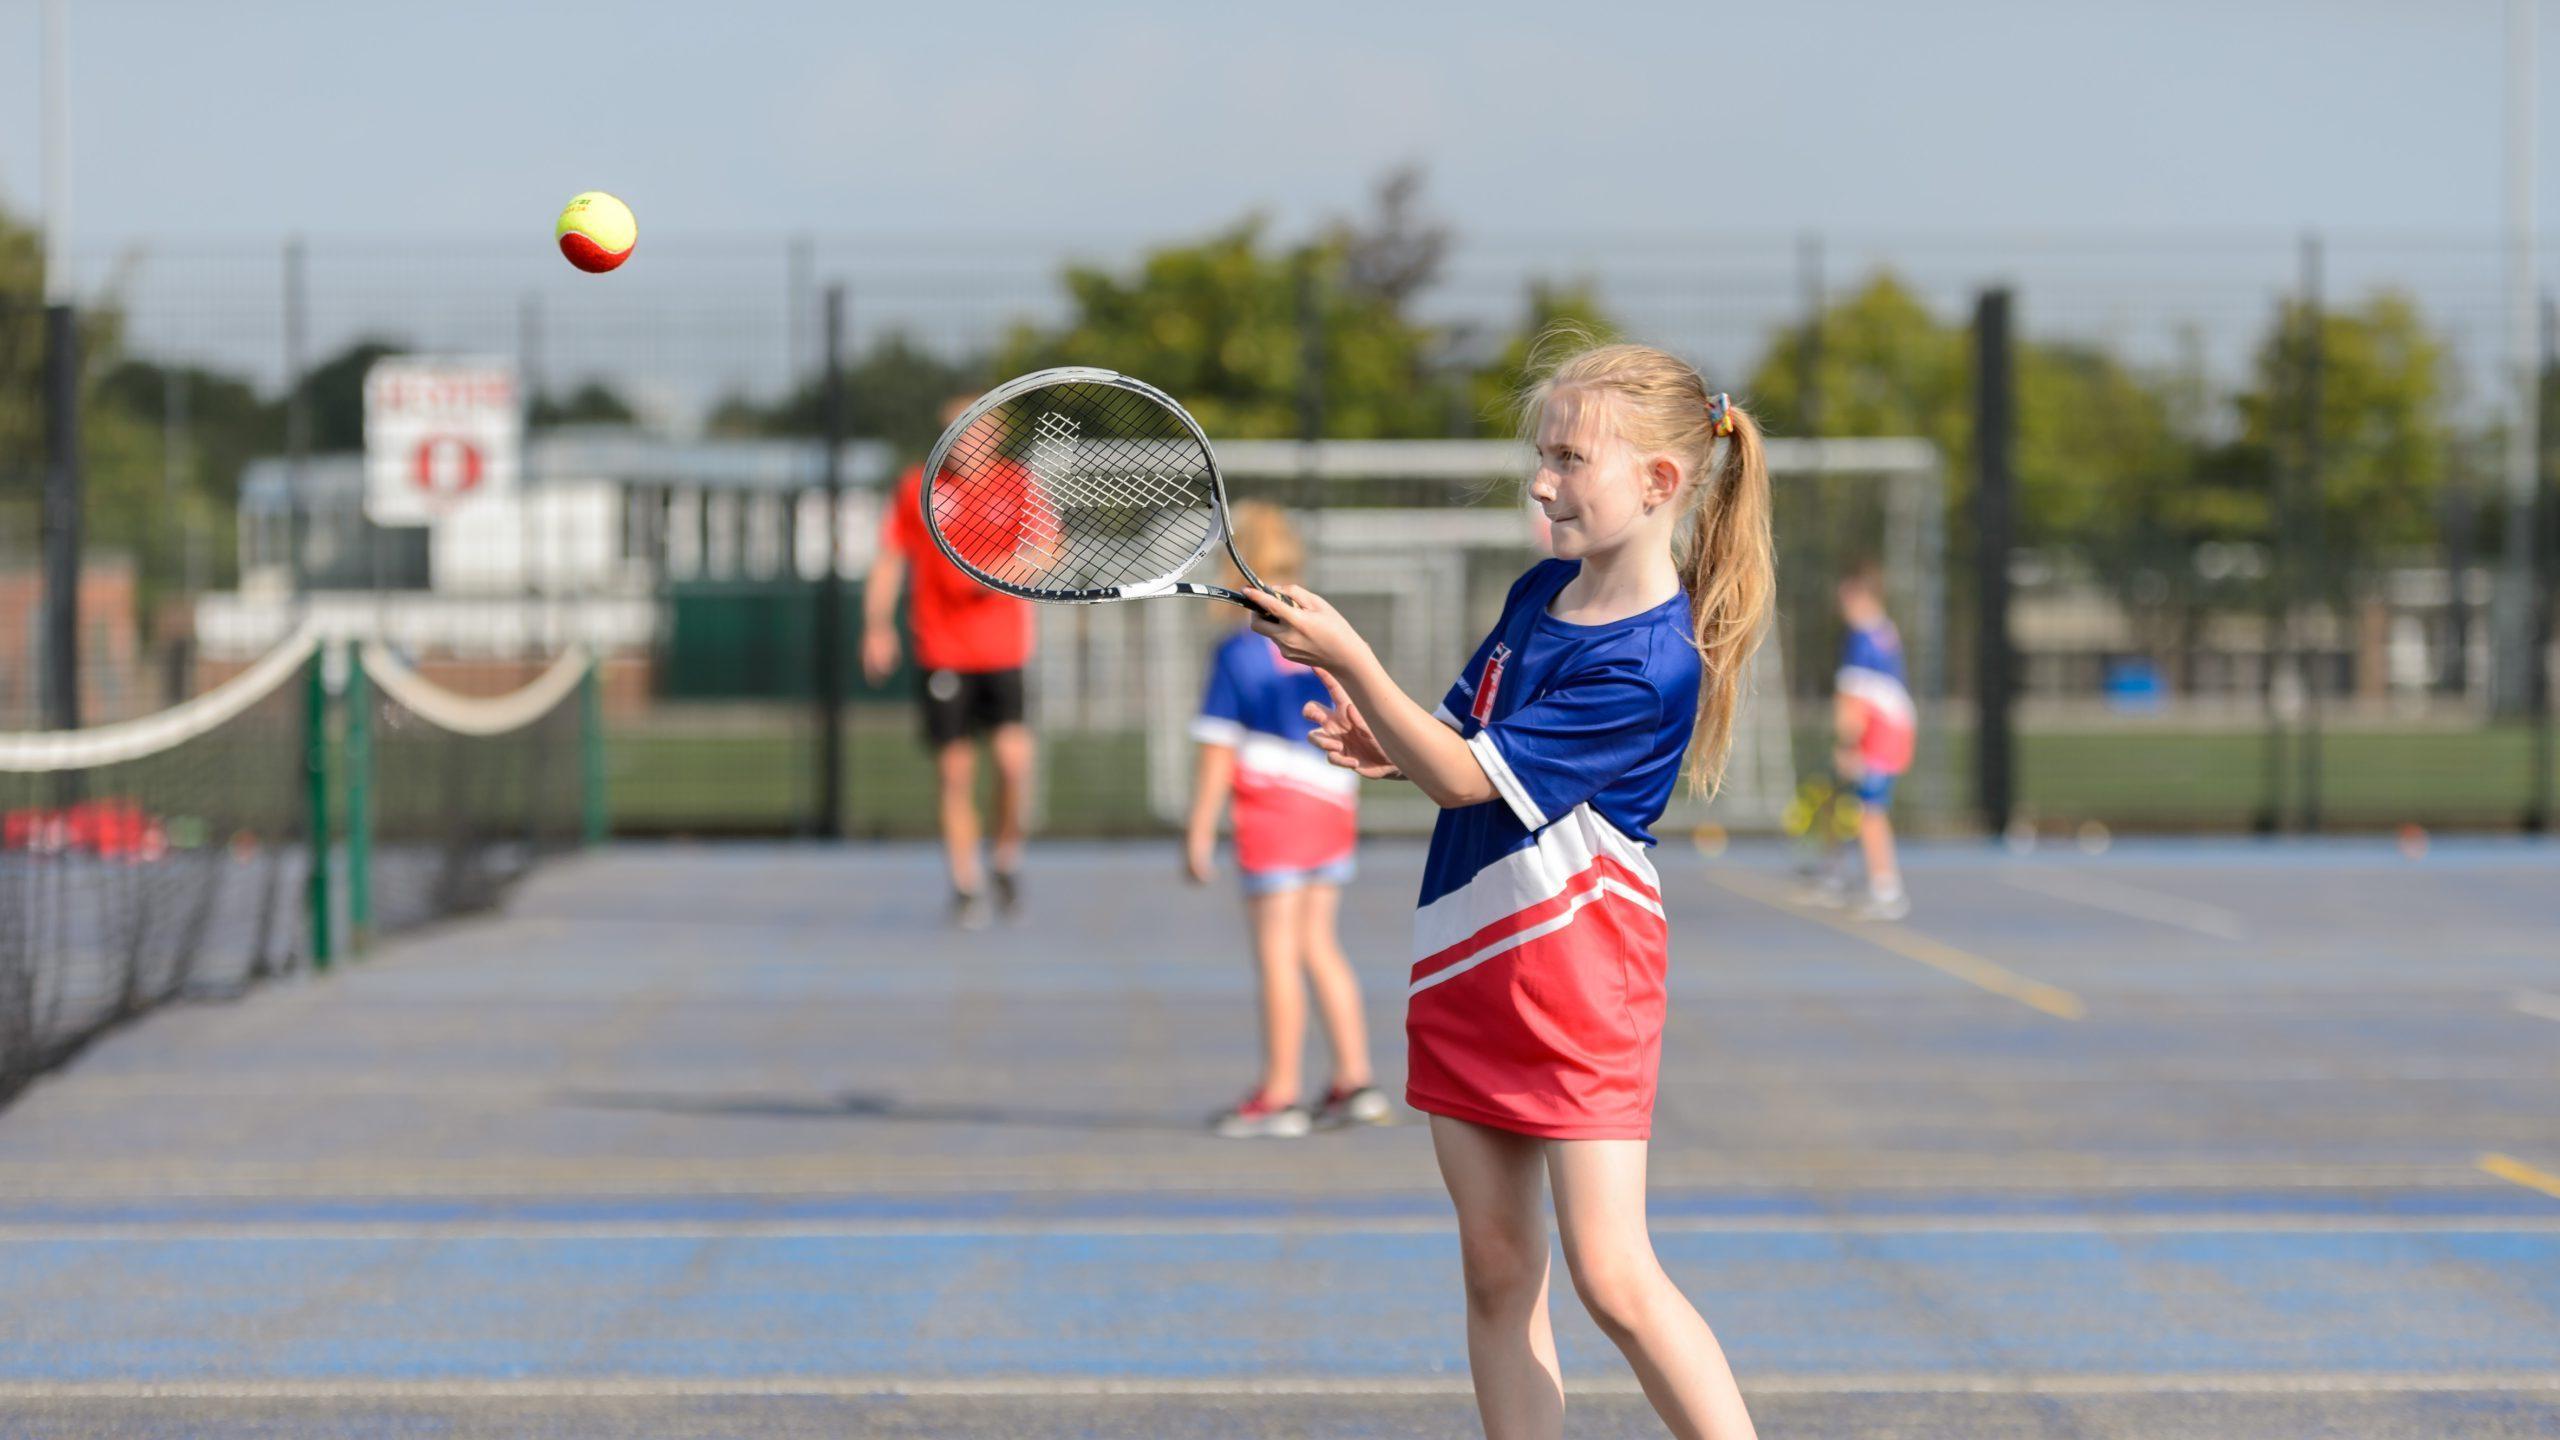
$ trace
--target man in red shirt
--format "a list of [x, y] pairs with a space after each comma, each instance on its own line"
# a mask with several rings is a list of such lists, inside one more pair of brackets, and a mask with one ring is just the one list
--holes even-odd
[[[922, 467], [902, 476], [883, 522], [875, 565], [865, 592], [862, 655], [866, 675], [876, 684], [895, 670], [901, 654], [895, 614], [900, 592], [912, 583], [908, 609], [916, 662], [923, 673], [922, 715], [925, 738], [934, 753], [939, 787], [939, 820], [953, 892], [952, 917], [964, 929], [982, 928], [989, 919], [988, 872], [980, 857], [982, 829], [975, 802], [975, 740], [987, 736], [998, 773], [991, 868], [994, 909], [1009, 917], [1016, 911], [1033, 748], [1026, 724], [1025, 670], [1035, 648], [1032, 605], [974, 582], [936, 546], [922, 513]], [[963, 545], [1002, 542], [1011, 551], [1026, 523], [1022, 491], [1027, 477], [1010, 461], [994, 460], [963, 473], [954, 459], [937, 494], [946, 533], [960, 536]], [[942, 417], [947, 425], [977, 397], [959, 396], [947, 403]], [[971, 555], [972, 561], [995, 569], [994, 556]]]

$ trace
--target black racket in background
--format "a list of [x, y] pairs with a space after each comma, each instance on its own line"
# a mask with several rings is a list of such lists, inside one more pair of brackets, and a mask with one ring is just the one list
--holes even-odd
[[1179, 594], [1216, 598], [1258, 611], [1262, 608], [1239, 591], [1179, 578], [1221, 542], [1249, 584], [1263, 584], [1234, 549], [1221, 474], [1204, 432], [1179, 404], [1154, 386], [1108, 370], [1069, 366], [1027, 374], [999, 385], [971, 405], [940, 437], [926, 462], [921, 500], [928, 529], [944, 554], [981, 585], [1030, 600], [1081, 604]]

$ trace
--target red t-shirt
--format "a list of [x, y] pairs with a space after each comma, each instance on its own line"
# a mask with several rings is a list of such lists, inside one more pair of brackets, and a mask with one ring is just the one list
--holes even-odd
[[[909, 565], [909, 615], [917, 664], [926, 669], [980, 673], [1022, 668], [1033, 652], [1034, 620], [1032, 604], [979, 584], [944, 556], [926, 527], [921, 504], [922, 468], [918, 465], [903, 475], [882, 528], [881, 547], [903, 554]], [[944, 505], [960, 504], [985, 513], [987, 523], [967, 522], [945, 529], [966, 538], [960, 543], [991, 545], [1018, 527], [1028, 475], [1009, 462], [1001, 462], [984, 474], [947, 490]], [[994, 567], [995, 555], [980, 557], [972, 551], [971, 560]]]

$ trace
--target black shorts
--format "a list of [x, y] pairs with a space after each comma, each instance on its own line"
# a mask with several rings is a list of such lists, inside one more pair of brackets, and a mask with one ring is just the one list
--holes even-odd
[[1017, 668], [990, 672], [930, 670], [923, 673], [921, 694], [924, 735], [928, 743], [937, 748], [988, 734], [999, 726], [1024, 722], [1026, 715], [1025, 671]]

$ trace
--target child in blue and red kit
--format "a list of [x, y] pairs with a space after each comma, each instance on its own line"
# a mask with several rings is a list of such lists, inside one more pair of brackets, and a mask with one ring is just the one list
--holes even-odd
[[1840, 582], [1838, 597], [1846, 630], [1841, 664], [1835, 679], [1835, 770], [1842, 787], [1859, 801], [1859, 839], [1868, 888], [1856, 911], [1864, 919], [1898, 919], [1908, 915], [1911, 906], [1900, 877], [1890, 811], [1895, 779], [1911, 765], [1916, 741], [1916, 707], [1908, 688], [1901, 638], [1885, 612], [1882, 573], [1871, 562], [1855, 566]]
[[[1334, 766], [1306, 739], [1305, 705], [1325, 699], [1326, 687], [1311, 668], [1286, 659], [1270, 640], [1241, 628], [1218, 647], [1193, 736], [1200, 743], [1197, 776], [1186, 838], [1186, 871], [1197, 884], [1213, 879], [1219, 813], [1231, 803], [1234, 846], [1259, 973], [1264, 1065], [1256, 1087], [1210, 1123], [1217, 1133], [1233, 1138], [1297, 1138], [1318, 1127], [1387, 1123], [1392, 1104], [1373, 1083], [1359, 990], [1337, 933], [1341, 890], [1353, 877], [1357, 836], [1356, 777]], [[1280, 509], [1249, 501], [1231, 510], [1237, 549], [1256, 573], [1277, 583], [1299, 577], [1304, 546]], [[1312, 987], [1335, 1060], [1333, 1082], [1313, 1106], [1301, 1094], [1307, 989]]]
[[1674, 1435], [1749, 1440], [1754, 1427], [1717, 1339], [1660, 1265], [1645, 1225], [1645, 1177], [1668, 988], [1669, 928], [1650, 835], [1684, 773], [1712, 793], [1730, 753], [1737, 704], [1775, 589], [1767, 469], [1757, 426], [1686, 363], [1652, 347], [1606, 344], [1572, 354], [1526, 397], [1538, 462], [1529, 491], [1548, 521], [1554, 554], [1514, 584], [1501, 617], [1434, 713], [1398, 688], [1360, 635], [1322, 598], [1292, 585], [1251, 623], [1293, 660], [1321, 668], [1332, 703], [1309, 706], [1313, 740], [1335, 763], [1367, 777], [1409, 779], [1440, 808], [1420, 895], [1408, 1005], [1408, 1103], [1429, 1114], [1434, 1148], [1458, 1217], [1470, 1369], [1486, 1434], [1542, 1440], [1562, 1434], [1564, 1393], [1548, 1311], [1549, 1249], [1542, 1191], [1550, 1194], [1574, 1288]]

